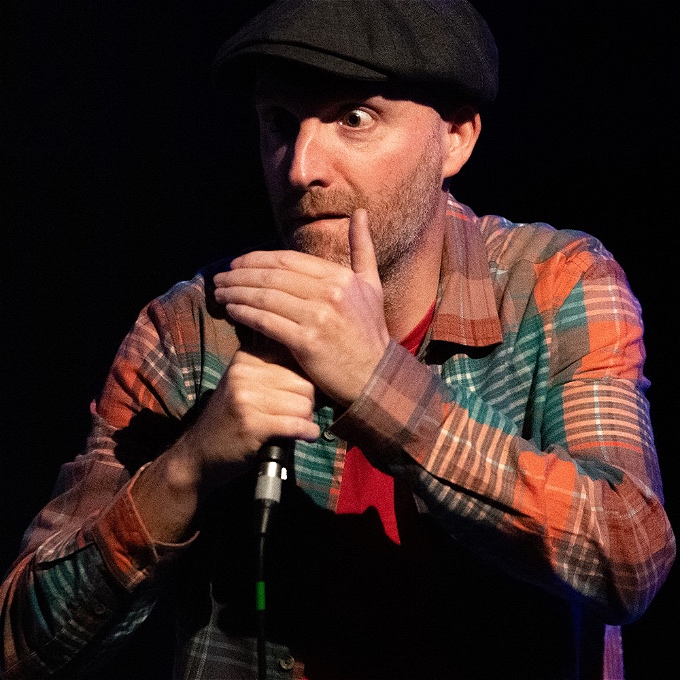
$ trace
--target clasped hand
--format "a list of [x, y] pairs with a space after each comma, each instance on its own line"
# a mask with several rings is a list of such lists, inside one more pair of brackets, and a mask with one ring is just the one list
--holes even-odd
[[389, 339], [383, 308], [383, 294], [365, 211], [359, 209], [350, 220], [349, 236], [351, 268], [303, 253], [289, 251], [253, 252], [234, 260], [231, 270], [215, 276], [217, 302], [224, 304], [233, 321], [257, 331], [257, 341], [237, 351], [196, 423], [146, 471], [136, 489], [136, 503], [155, 498], [150, 490], [170, 481], [173, 504], [165, 504], [163, 513], [154, 504], [142, 511], [151, 532], [161, 540], [172, 541], [186, 535], [200, 497], [240, 474], [252, 463], [259, 448], [273, 436], [312, 440], [319, 436], [319, 427], [314, 421], [315, 391], [320, 390], [344, 406], [357, 399], [383, 355]]

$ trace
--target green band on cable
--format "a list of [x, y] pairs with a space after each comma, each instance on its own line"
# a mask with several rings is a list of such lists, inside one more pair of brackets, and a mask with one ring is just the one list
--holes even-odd
[[255, 585], [256, 587], [256, 611], [265, 611], [265, 581], [256, 581]]

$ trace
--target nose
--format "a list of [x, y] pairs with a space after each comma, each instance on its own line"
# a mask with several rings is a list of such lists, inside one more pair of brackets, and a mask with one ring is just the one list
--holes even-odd
[[329, 135], [325, 125], [317, 118], [305, 118], [300, 123], [297, 134], [291, 147], [288, 172], [288, 180], [293, 187], [304, 189], [312, 187], [326, 187], [330, 184], [332, 167]]

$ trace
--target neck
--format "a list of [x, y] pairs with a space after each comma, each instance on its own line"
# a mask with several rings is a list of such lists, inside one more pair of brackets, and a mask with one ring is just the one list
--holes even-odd
[[388, 278], [383, 281], [384, 304], [387, 326], [391, 337], [398, 341], [402, 340], [423, 318], [436, 298], [440, 274], [446, 215], [446, 195], [445, 195], [435, 218], [424, 233], [418, 248], [392, 272]]

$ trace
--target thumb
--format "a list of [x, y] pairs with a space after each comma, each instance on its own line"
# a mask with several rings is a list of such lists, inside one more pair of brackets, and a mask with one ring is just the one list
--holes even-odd
[[368, 214], [364, 208], [358, 208], [352, 214], [349, 224], [349, 242], [351, 267], [354, 273], [359, 274], [373, 284], [381, 285], [374, 247], [368, 225]]

